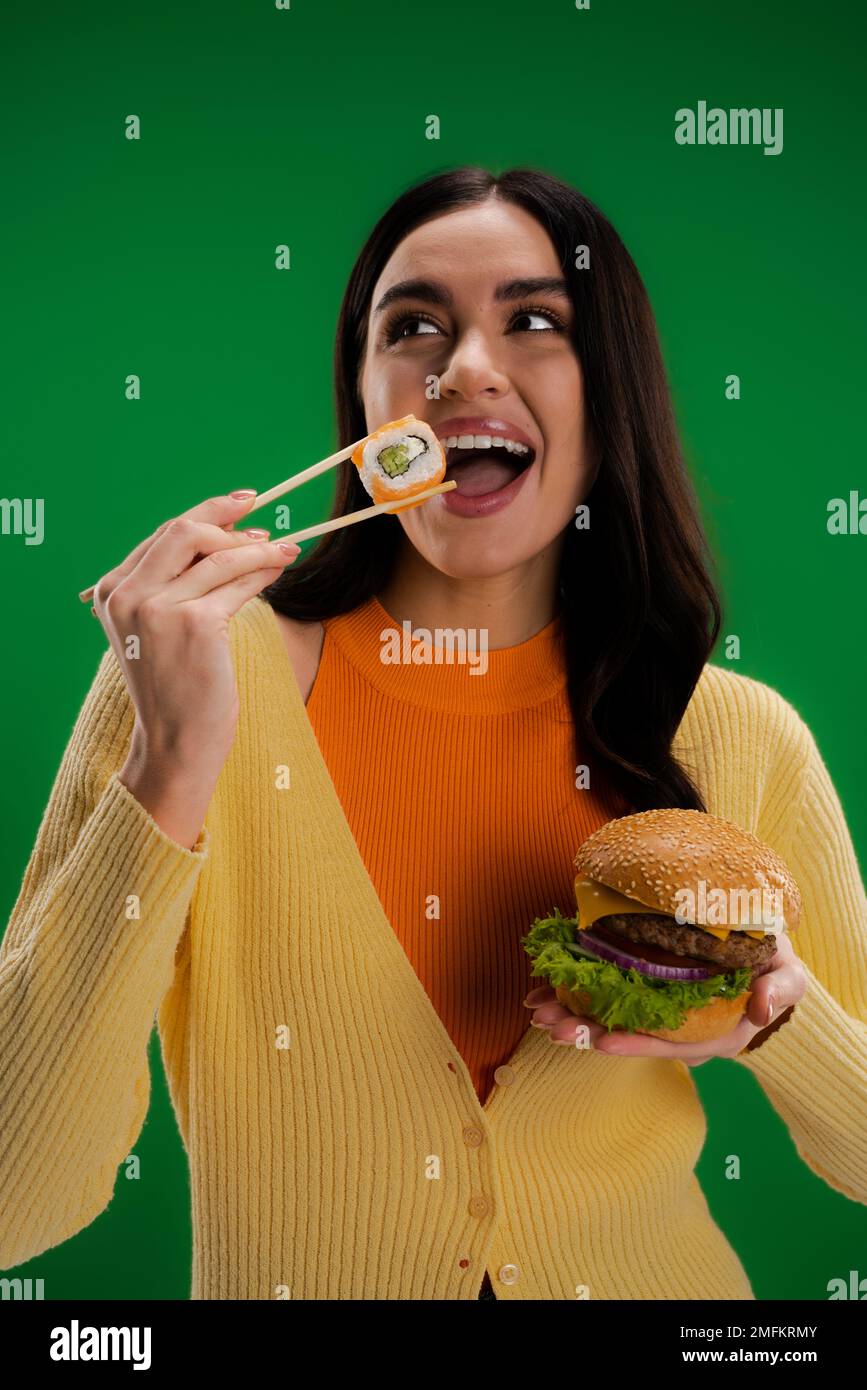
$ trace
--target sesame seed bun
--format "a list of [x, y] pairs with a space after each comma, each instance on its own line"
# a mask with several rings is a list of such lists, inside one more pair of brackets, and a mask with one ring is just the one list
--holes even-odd
[[708, 890], [739, 891], [781, 890], [786, 930], [793, 930], [800, 920], [801, 894], [785, 863], [773, 850], [750, 833], [725, 820], [693, 809], [655, 809], [611, 820], [589, 837], [582, 845], [574, 859], [579, 878], [590, 878], [642, 904], [674, 917], [680, 910], [681, 919], [697, 925], [694, 913], [685, 912], [677, 890], [688, 889], [697, 894], [699, 881], [704, 880]]
[[[637, 1028], [636, 1032], [674, 1042], [699, 1042], [710, 1041], [728, 1034], [737, 1026], [746, 1009], [752, 991], [748, 990], [733, 998], [718, 998], [699, 1008], [687, 1008], [685, 1022], [676, 1030], [661, 1027], [653, 1030]], [[587, 1017], [587, 997], [578, 992], [559, 985], [555, 991], [558, 1002], [576, 1015]]]

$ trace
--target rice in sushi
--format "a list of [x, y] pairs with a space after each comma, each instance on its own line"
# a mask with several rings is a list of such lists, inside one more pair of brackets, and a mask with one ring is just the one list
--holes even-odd
[[412, 497], [443, 480], [447, 466], [445, 452], [432, 427], [412, 414], [385, 425], [371, 433], [353, 452], [352, 459], [358, 469], [363, 485], [375, 503], [391, 502]]

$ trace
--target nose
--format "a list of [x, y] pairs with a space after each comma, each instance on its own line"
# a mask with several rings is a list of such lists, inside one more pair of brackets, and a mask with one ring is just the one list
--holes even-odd
[[497, 397], [506, 393], [509, 388], [509, 379], [498, 367], [484, 335], [481, 331], [464, 333], [459, 339], [450, 357], [445, 371], [440, 374], [439, 381], [440, 395], [447, 397], [458, 395], [471, 400], [485, 394]]

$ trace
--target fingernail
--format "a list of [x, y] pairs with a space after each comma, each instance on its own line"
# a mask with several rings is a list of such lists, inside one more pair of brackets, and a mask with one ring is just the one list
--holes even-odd
[[256, 496], [256, 491], [253, 489], [242, 489], [233, 491], [229, 494], [232, 498], [241, 500]]
[[300, 546], [293, 543], [277, 542], [277, 544], [281, 550], [290, 555], [296, 555], [300, 550]]
[[766, 1019], [766, 1025], [772, 1021], [776, 1006], [776, 1000], [774, 995], [770, 994], [768, 997], [768, 1005]]
[[269, 532], [268, 530], [260, 528], [246, 528], [244, 534], [254, 538], [264, 538], [268, 536]]

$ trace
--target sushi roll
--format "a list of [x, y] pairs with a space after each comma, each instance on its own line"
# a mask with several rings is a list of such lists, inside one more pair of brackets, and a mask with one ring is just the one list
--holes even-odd
[[443, 480], [447, 466], [445, 452], [440, 441], [430, 426], [412, 414], [375, 429], [350, 455], [359, 472], [363, 485], [376, 504], [411, 498]]

